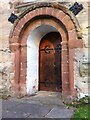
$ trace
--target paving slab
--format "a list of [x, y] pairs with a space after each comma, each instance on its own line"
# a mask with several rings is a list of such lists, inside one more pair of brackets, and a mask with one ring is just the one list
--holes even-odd
[[24, 113], [17, 111], [5, 110], [2, 112], [2, 117], [5, 118], [26, 118], [31, 114], [29, 113]]
[[55, 93], [43, 92], [39, 92], [41, 93], [34, 96], [26, 96], [23, 98], [19, 99], [15, 98], [16, 99], [12, 98], [8, 100], [5, 100], [1, 101], [2, 105], [2, 114], [3, 118], [25, 118], [25, 120], [27, 120], [27, 118], [36, 118], [40, 120], [49, 118], [53, 120], [58, 120], [59, 117], [60, 119], [60, 120], [64, 118], [71, 118], [72, 114], [73, 114], [73, 110], [69, 109], [67, 109], [63, 103], [61, 98], [60, 95], [60, 94]]
[[46, 118], [38, 115], [31, 115], [27, 117], [30, 118], [41, 118], [39, 119], [43, 118], [42, 119]]
[[5, 110], [15, 107], [20, 104], [20, 103], [16, 101], [6, 100], [2, 100], [2, 110]]
[[61, 94], [56, 92], [52, 92], [40, 91], [39, 93], [35, 95], [30, 97], [26, 97], [22, 98], [22, 101], [26, 101], [30, 103], [31, 102], [32, 104], [32, 100], [35, 104], [35, 102], [39, 104], [50, 105], [57, 105], [64, 106], [64, 105], [61, 98]]
[[6, 112], [4, 108], [3, 116], [8, 117], [9, 117], [11, 113], [11, 118], [13, 114], [13, 118], [16, 117], [14, 118], [21, 117], [23, 118], [24, 115], [25, 117], [31, 114], [32, 115], [42, 116], [42, 117], [46, 115], [51, 109], [48, 108], [40, 105], [27, 103], [22, 103], [17, 106], [12, 107], [14, 108], [8, 108], [8, 112], [7, 110]]
[[49, 118], [71, 118], [71, 117], [73, 114], [73, 110], [66, 109], [64, 108], [62, 109], [58, 107], [59, 108], [55, 107], [57, 108], [54, 108], [44, 117]]

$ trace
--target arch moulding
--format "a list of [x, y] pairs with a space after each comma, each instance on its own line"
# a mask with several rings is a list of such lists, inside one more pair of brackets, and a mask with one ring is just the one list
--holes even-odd
[[12, 87], [16, 94], [18, 94], [20, 91], [23, 95], [26, 94], [27, 94], [26, 82], [26, 78], [27, 74], [26, 75], [27, 67], [27, 40], [30, 33], [36, 28], [42, 25], [49, 25], [57, 29], [57, 31], [61, 34], [62, 40], [62, 95], [65, 96], [76, 96], [76, 91], [74, 88], [74, 64], [73, 60], [74, 54], [74, 48], [79, 48], [83, 47], [83, 44], [81, 39], [78, 39], [77, 27], [72, 19], [71, 15], [68, 13], [66, 13], [67, 9], [66, 11], [65, 7], [60, 7], [60, 4], [59, 7], [47, 7], [33, 8], [35, 9], [28, 12], [22, 17], [18, 20], [16, 22], [14, 25], [13, 31], [11, 32], [9, 42], [10, 49], [14, 54], [15, 52], [15, 65], [14, 70], [15, 68], [14, 82], [12, 85]]

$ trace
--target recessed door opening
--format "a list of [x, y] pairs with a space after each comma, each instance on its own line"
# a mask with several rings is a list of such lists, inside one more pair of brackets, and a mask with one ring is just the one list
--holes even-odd
[[61, 92], [62, 90], [62, 82], [61, 77], [62, 79], [61, 75], [62, 71], [61, 73], [61, 35], [57, 32], [51, 32], [47, 34], [41, 39], [39, 50], [39, 91], [46, 91]]

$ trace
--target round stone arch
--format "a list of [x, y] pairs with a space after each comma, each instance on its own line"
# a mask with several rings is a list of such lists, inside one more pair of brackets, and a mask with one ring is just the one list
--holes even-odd
[[[54, 28], [61, 34], [62, 40], [62, 95], [65, 96], [69, 96], [69, 95], [73, 96], [77, 95], [74, 93], [76, 92], [74, 88], [74, 64], [73, 60], [74, 52], [74, 48], [78, 47], [82, 47], [82, 43], [80, 39], [79, 41], [78, 38], [75, 25], [70, 16], [71, 15], [66, 14], [64, 10], [59, 9], [50, 7], [44, 7], [40, 8], [37, 8], [29, 12], [22, 17], [14, 26], [13, 32], [10, 35], [10, 39], [9, 44], [10, 42], [10, 47], [11, 51], [15, 53], [15, 72], [14, 83], [12, 86], [14, 87], [16, 95], [17, 93], [18, 95], [19, 91], [23, 93], [21, 94], [27, 94], [27, 85], [26, 87], [27, 81], [26, 83], [27, 75], [27, 43], [28, 37], [31, 33], [32, 31], [41, 26], [44, 25], [52, 26]], [[68, 50], [68, 55], [67, 53]], [[68, 61], [67, 59], [68, 57]]]

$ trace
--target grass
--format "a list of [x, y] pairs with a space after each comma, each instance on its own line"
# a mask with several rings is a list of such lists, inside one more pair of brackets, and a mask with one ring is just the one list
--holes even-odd
[[75, 111], [71, 119], [72, 120], [90, 120], [90, 102], [89, 104], [90, 98], [89, 97], [86, 97], [82, 98], [80, 100], [76, 101], [74, 101], [70, 104], [65, 104], [69, 107], [71, 107], [75, 108]]
[[78, 107], [74, 113], [72, 117], [72, 120], [82, 120], [80, 119], [89, 120], [90, 118], [90, 106], [86, 105], [82, 105]]

